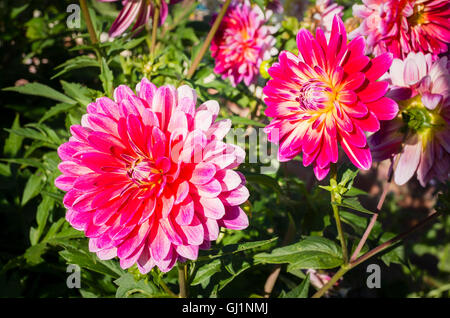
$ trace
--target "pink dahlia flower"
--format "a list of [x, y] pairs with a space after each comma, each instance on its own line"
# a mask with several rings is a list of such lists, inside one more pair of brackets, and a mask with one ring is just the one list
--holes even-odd
[[380, 128], [379, 120], [390, 120], [396, 116], [398, 109], [396, 102], [384, 96], [388, 88], [388, 82], [376, 80], [388, 70], [392, 62], [392, 56], [389, 52], [370, 60], [364, 53], [365, 42], [363, 37], [358, 37], [347, 44], [347, 36], [343, 22], [339, 17], [335, 16], [329, 41], [326, 40], [323, 29], [318, 28], [315, 39], [308, 30], [303, 29], [297, 34], [298, 56], [286, 51], [280, 54], [278, 63], [274, 63], [268, 71], [272, 78], [263, 89], [267, 106], [265, 114], [275, 119], [265, 128], [270, 141], [279, 144], [278, 157], [279, 161], [288, 161], [303, 151], [303, 166], [313, 165], [315, 175], [320, 181], [329, 173], [330, 163], [336, 163], [338, 159], [338, 143], [355, 166], [365, 170], [370, 168], [372, 161], [371, 153], [366, 140], [365, 131], [374, 132]]
[[[153, 15], [155, 8], [153, 1], [143, 0], [122, 0], [123, 7], [110, 29], [109, 34], [112, 37], [116, 37], [120, 35], [136, 20], [132, 30], [133, 31], [146, 24]], [[171, 4], [181, 1], [179, 0], [161, 0], [159, 23], [160, 25], [163, 24], [168, 14], [168, 6], [167, 1]], [[118, 0], [96, 0], [103, 2], [113, 2]]]
[[369, 52], [373, 52], [374, 55], [378, 55], [384, 52], [392, 52], [396, 58], [405, 58], [409, 52], [417, 52], [430, 53], [434, 55], [447, 51], [447, 45], [450, 41], [450, 2], [447, 0], [363, 0], [363, 5], [353, 5], [353, 14], [363, 20], [359, 28], [352, 32], [351, 37], [354, 36], [362, 35], [367, 37], [367, 45]]
[[165, 272], [171, 269], [177, 260], [196, 259], [199, 249], [209, 248], [210, 242], [217, 239], [220, 227], [232, 229], [245, 229], [248, 224], [247, 216], [239, 206], [246, 201], [249, 195], [243, 175], [233, 170], [244, 160], [245, 152], [237, 146], [221, 142], [231, 127], [230, 120], [215, 121], [220, 107], [216, 101], [207, 101], [195, 109], [196, 95], [194, 90], [185, 85], [177, 89], [171, 86], [163, 86], [158, 88], [144, 78], [137, 87], [137, 94], [124, 85], [118, 87], [114, 93], [115, 101], [104, 97], [89, 105], [80, 125], [71, 126], [71, 139], [59, 147], [58, 152], [62, 162], [58, 168], [64, 173], [56, 179], [55, 185], [66, 192], [63, 202], [67, 210], [66, 218], [75, 229], [83, 231], [89, 239], [89, 249], [104, 260], [119, 257], [121, 267], [125, 269], [136, 263], [141, 273], [146, 273], [154, 266]]
[[229, 7], [226, 14], [221, 22], [220, 26], [213, 39], [211, 45], [211, 53], [216, 62], [214, 70], [217, 74], [221, 74], [224, 79], [228, 77], [234, 87], [243, 80], [246, 85], [249, 85], [257, 80], [259, 72], [259, 68], [263, 60], [270, 58], [270, 50], [275, 43], [275, 39], [271, 34], [269, 27], [264, 25], [265, 21], [264, 16], [260, 8], [256, 5], [252, 7], [247, 1], [242, 2], [234, 1]]
[[450, 76], [447, 57], [440, 58], [433, 63], [431, 54], [415, 53], [409, 53], [405, 60], [394, 59], [389, 74], [393, 85], [389, 95], [396, 100], [400, 106], [400, 114], [395, 120], [383, 123], [380, 131], [370, 137], [369, 141], [374, 153], [374, 159], [378, 161], [390, 158], [398, 158], [398, 163], [394, 172], [394, 181], [399, 185], [405, 184], [417, 171], [417, 178], [423, 187], [432, 179], [437, 179], [443, 181], [447, 180], [450, 169]]

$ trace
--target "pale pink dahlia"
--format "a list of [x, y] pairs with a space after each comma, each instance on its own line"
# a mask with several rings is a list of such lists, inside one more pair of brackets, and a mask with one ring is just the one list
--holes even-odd
[[423, 187], [432, 179], [443, 181], [447, 180], [450, 169], [450, 76], [447, 57], [440, 58], [433, 63], [431, 54], [415, 53], [410, 53], [405, 60], [394, 59], [389, 73], [392, 85], [389, 95], [397, 101], [400, 107], [400, 114], [395, 120], [383, 123], [380, 131], [370, 137], [369, 141], [374, 153], [374, 159], [378, 161], [394, 157], [394, 163], [400, 155], [394, 174], [394, 181], [400, 185], [405, 184], [417, 171], [417, 178]]
[[207, 101], [195, 109], [196, 95], [194, 90], [185, 85], [177, 89], [171, 86], [163, 86], [158, 88], [144, 78], [137, 87], [137, 94], [124, 85], [118, 87], [114, 93], [115, 101], [104, 97], [88, 105], [87, 114], [82, 117], [82, 124], [71, 126], [72, 137], [57, 150], [62, 161], [58, 168], [64, 173], [56, 179], [55, 185], [66, 192], [63, 202], [67, 210], [66, 218], [75, 229], [84, 231], [89, 240], [89, 249], [104, 260], [119, 257], [121, 267], [125, 269], [136, 264], [142, 273], [146, 273], [154, 266], [165, 272], [171, 269], [177, 260], [196, 259], [200, 248], [209, 248], [210, 242], [217, 239], [220, 227], [232, 229], [242, 229], [248, 226], [247, 216], [239, 206], [246, 201], [249, 195], [243, 175], [233, 170], [244, 160], [245, 152], [237, 146], [221, 142], [231, 127], [230, 120], [215, 121], [220, 107], [216, 101]]
[[435, 55], [447, 51], [447, 45], [450, 41], [450, 1], [446, 0], [363, 0], [363, 5], [353, 5], [353, 14], [363, 20], [359, 28], [352, 32], [351, 37], [354, 36], [362, 35], [367, 37], [367, 45], [369, 52], [373, 52], [374, 55], [378, 55], [384, 52], [392, 52], [396, 58], [405, 58], [409, 52], [417, 52], [430, 53]]
[[247, 0], [243, 2], [233, 1], [229, 7], [226, 14], [220, 24], [220, 26], [213, 39], [211, 45], [211, 53], [215, 61], [214, 73], [221, 74], [224, 79], [229, 78], [234, 87], [243, 80], [246, 85], [249, 85], [257, 80], [259, 72], [259, 68], [263, 60], [270, 58], [270, 51], [275, 43], [275, 38], [271, 35], [270, 28], [264, 25], [266, 21], [263, 13], [260, 8], [255, 5], [251, 7]]
[[336, 163], [338, 159], [338, 143], [355, 166], [362, 169], [369, 169], [372, 162], [371, 153], [366, 141], [365, 131], [374, 132], [380, 128], [379, 120], [390, 120], [396, 116], [399, 107], [394, 101], [384, 96], [388, 88], [388, 82], [376, 80], [388, 70], [392, 62], [392, 56], [389, 52], [370, 60], [364, 53], [365, 42], [363, 37], [358, 37], [348, 43], [344, 24], [339, 17], [335, 16], [329, 41], [326, 40], [323, 30], [318, 27], [315, 39], [308, 30], [303, 29], [297, 34], [298, 56], [286, 51], [280, 54], [278, 63], [274, 63], [268, 71], [272, 78], [263, 89], [267, 106], [265, 114], [275, 119], [265, 128], [270, 141], [279, 144], [278, 157], [280, 161], [288, 161], [303, 151], [303, 163], [305, 167], [312, 163], [316, 177], [321, 181], [328, 173], [331, 163]]
[[[133, 31], [146, 24], [153, 16], [155, 8], [155, 4], [154, 1], [144, 0], [122, 0], [123, 7], [110, 29], [109, 34], [112, 37], [116, 37], [120, 35], [136, 20], [132, 30]], [[181, 1], [179, 0], [160, 0], [160, 6], [159, 25], [163, 24], [168, 14], [168, 2], [171, 4]], [[119, 0], [96, 0], [102, 2], [114, 2]]]
[[332, 26], [332, 24], [335, 14], [342, 18], [343, 12], [343, 7], [333, 2], [333, 0], [316, 0], [314, 4], [309, 7], [306, 13], [306, 16], [303, 22], [313, 34], [317, 28], [321, 28], [324, 32], [327, 39], [329, 38]]

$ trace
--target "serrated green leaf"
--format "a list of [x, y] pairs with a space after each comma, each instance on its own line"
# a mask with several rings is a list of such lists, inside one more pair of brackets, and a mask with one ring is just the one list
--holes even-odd
[[218, 259], [215, 260], [207, 264], [201, 266], [197, 269], [191, 283], [192, 287], [193, 286], [201, 284], [205, 281], [209, 280], [211, 276], [218, 272], [220, 272], [221, 268], [221, 261]]
[[159, 291], [159, 290], [153, 283], [142, 280], [136, 281], [134, 277], [131, 273], [127, 273], [118, 278], [114, 282], [118, 287], [116, 293], [116, 298], [144, 297], [146, 298], [151, 297], [160, 297], [164, 294]]
[[[23, 140], [23, 136], [18, 135], [10, 131], [10, 135], [8, 137], [5, 141], [4, 149], [3, 151], [5, 155], [9, 157], [13, 157], [17, 155], [19, 152], [21, 148]], [[19, 118], [19, 114], [16, 114], [11, 130], [16, 130], [21, 128]]]
[[290, 268], [303, 268], [326, 269], [338, 267], [343, 263], [341, 250], [339, 246], [332, 241], [322, 237], [310, 236], [297, 243], [275, 249], [270, 253], [261, 253], [254, 256], [255, 261], [266, 263], [275, 264], [289, 263]]
[[374, 212], [372, 212], [363, 207], [359, 201], [360, 200], [356, 197], [345, 197], [347, 198], [343, 198], [341, 203], [339, 204], [334, 202], [331, 204], [335, 204], [341, 207], [348, 208], [361, 212], [369, 214], [374, 214]]
[[7, 91], [12, 91], [24, 94], [44, 97], [68, 104], [75, 104], [76, 101], [65, 95], [46, 85], [38, 83], [31, 83], [21, 86], [3, 88], [2, 90]]
[[306, 277], [301, 284], [292, 290], [285, 294], [283, 298], [307, 298], [308, 296], [309, 289], [310, 283], [310, 277], [308, 273]]
[[56, 78], [64, 74], [73, 70], [90, 67], [96, 67], [100, 68], [100, 65], [98, 61], [85, 55], [82, 56], [78, 56], [74, 58], [68, 60], [62, 64], [56, 67], [55, 69], [63, 69], [60, 71], [51, 78], [52, 79]]
[[47, 120], [61, 113], [69, 111], [71, 109], [77, 105], [71, 104], [60, 103], [50, 108], [42, 117], [39, 121], [38, 123], [42, 123]]
[[43, 186], [44, 176], [41, 171], [38, 171], [30, 177], [25, 186], [22, 197], [21, 204], [23, 206], [30, 200], [39, 194], [39, 193]]
[[61, 84], [65, 93], [69, 96], [76, 100], [80, 105], [85, 106], [86, 106], [93, 101], [90, 97], [90, 93], [88, 88], [81, 85], [82, 84], [76, 83], [71, 83], [61, 80]]
[[106, 58], [102, 58], [101, 70], [100, 79], [102, 82], [103, 88], [105, 92], [108, 96], [112, 96], [113, 86], [113, 74], [108, 65], [105, 59]]

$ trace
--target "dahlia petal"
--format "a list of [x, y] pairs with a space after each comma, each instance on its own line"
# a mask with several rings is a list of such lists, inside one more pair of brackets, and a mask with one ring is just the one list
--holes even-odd
[[392, 64], [393, 60], [393, 55], [390, 53], [383, 53], [370, 61], [369, 64], [367, 71], [365, 71], [365, 77], [371, 81], [375, 81], [377, 80], [388, 71]]
[[384, 81], [380, 81], [378, 82], [372, 82], [360, 92], [358, 92], [358, 96], [361, 100], [362, 101], [366, 103], [375, 101], [379, 99], [385, 95], [387, 91], [389, 85], [388, 82]]
[[248, 189], [244, 186], [242, 185], [231, 191], [222, 193], [220, 196], [220, 198], [224, 204], [232, 206], [236, 206], [241, 204], [247, 201], [249, 194]]
[[225, 227], [226, 228], [236, 230], [241, 230], [247, 228], [249, 224], [249, 222], [248, 218], [246, 214], [240, 207], [236, 206], [228, 206], [227, 205], [226, 210], [224, 217], [220, 220], [221, 225]]
[[384, 97], [372, 102], [366, 103], [366, 105], [371, 112], [376, 116], [378, 120], [392, 120], [397, 115], [399, 108], [398, 109], [398, 104], [393, 100], [386, 97]]
[[414, 174], [420, 162], [422, 143], [419, 141], [412, 144], [405, 144], [396, 168], [394, 172], [394, 180], [396, 184], [401, 185], [405, 184]]
[[196, 187], [199, 195], [206, 198], [214, 198], [218, 196], [222, 191], [222, 189], [220, 183], [215, 179], [211, 179], [210, 181], [204, 184], [197, 184]]
[[171, 246], [171, 242], [170, 242], [161, 226], [157, 226], [157, 229], [152, 229], [152, 232], [155, 231], [155, 233], [150, 244], [150, 250], [152, 258], [157, 262], [164, 259], [168, 254]]
[[372, 159], [370, 150], [367, 144], [364, 148], [357, 147], [352, 145], [344, 139], [340, 137], [340, 143], [344, 151], [347, 155], [353, 164], [357, 167], [364, 170], [368, 170], [372, 163]]
[[199, 247], [194, 245], [180, 245], [175, 247], [178, 254], [187, 259], [194, 260], [195, 260], [199, 257], [198, 256]]
[[203, 211], [205, 217], [214, 219], [218, 219], [222, 218], [225, 213], [225, 209], [224, 206], [222, 202], [219, 198], [204, 198], [204, 197], [199, 199], [199, 205], [200, 205], [199, 209]]
[[178, 213], [175, 217], [176, 223], [180, 225], [190, 225], [194, 217], [194, 203], [190, 197], [187, 197], [185, 201], [180, 204]]
[[205, 163], [200, 163], [195, 166], [195, 168], [192, 173], [192, 178], [191, 176], [190, 182], [198, 185], [204, 184], [208, 182], [212, 179], [216, 172], [216, 167], [213, 163], [203, 162]]

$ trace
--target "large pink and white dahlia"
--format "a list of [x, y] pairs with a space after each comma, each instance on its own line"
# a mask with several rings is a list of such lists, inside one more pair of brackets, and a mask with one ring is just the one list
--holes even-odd
[[430, 53], [434, 55], [447, 51], [447, 45], [450, 41], [450, 2], [447, 0], [363, 0], [363, 5], [353, 5], [353, 12], [355, 16], [361, 18], [362, 22], [359, 28], [352, 32], [351, 36], [355, 36], [362, 35], [367, 37], [367, 45], [369, 52], [373, 52], [374, 55], [378, 55], [384, 52], [392, 52], [396, 58], [405, 58], [409, 52], [417, 52]]
[[[155, 11], [155, 4], [153, 1], [145, 0], [123, 0], [122, 3], [124, 7], [123, 7], [118, 16], [111, 26], [109, 33], [110, 37], [116, 37], [120, 35], [136, 20], [132, 30], [133, 31], [146, 24], [152, 18]], [[163, 24], [168, 14], [168, 2], [171, 4], [181, 1], [179, 0], [161, 0], [160, 3], [159, 25]], [[102, 2], [114, 2], [118, 0], [96, 0]]]
[[358, 37], [347, 44], [347, 36], [343, 22], [339, 17], [335, 15], [329, 41], [326, 40], [323, 30], [318, 27], [315, 39], [308, 30], [303, 29], [297, 34], [298, 56], [286, 51], [280, 53], [279, 60], [268, 71], [272, 78], [263, 89], [267, 106], [265, 114], [275, 119], [265, 128], [270, 141], [279, 144], [278, 157], [279, 161], [289, 161], [302, 152], [304, 167], [313, 164], [315, 176], [321, 181], [328, 173], [331, 163], [336, 163], [338, 159], [338, 143], [356, 167], [369, 170], [372, 162], [371, 153], [366, 140], [365, 131], [374, 132], [380, 128], [379, 120], [390, 120], [396, 116], [398, 109], [396, 102], [384, 96], [388, 88], [388, 82], [378, 80], [389, 68], [392, 62], [392, 54], [386, 53], [371, 60], [364, 54], [365, 42], [363, 37]]
[[394, 174], [394, 181], [400, 185], [405, 184], [417, 171], [417, 178], [423, 187], [432, 179], [443, 181], [447, 180], [450, 172], [450, 77], [448, 59], [444, 57], [432, 62], [432, 54], [410, 53], [405, 60], [394, 59], [389, 73], [392, 84], [390, 95], [400, 104], [400, 113], [396, 119], [383, 124], [379, 132], [370, 137], [369, 141], [374, 153], [374, 159], [378, 161], [394, 157], [394, 162], [398, 161]]
[[214, 72], [221, 75], [224, 79], [229, 78], [234, 87], [243, 80], [247, 86], [256, 81], [259, 73], [259, 68], [263, 60], [270, 58], [270, 51], [275, 43], [275, 39], [271, 34], [270, 28], [264, 25], [266, 21], [263, 13], [257, 5], [251, 6], [248, 1], [241, 1], [235, 0], [230, 4], [217, 32], [214, 37], [211, 44], [211, 52], [212, 56], [215, 60], [215, 65]]
[[243, 175], [233, 170], [245, 159], [245, 152], [240, 148], [222, 141], [232, 125], [229, 120], [215, 122], [219, 109], [218, 102], [208, 101], [196, 108], [196, 95], [194, 90], [186, 85], [176, 89], [172, 86], [163, 86], [158, 88], [144, 78], [137, 87], [137, 94], [124, 85], [118, 87], [114, 94], [114, 101], [104, 97], [89, 105], [80, 125], [71, 126], [71, 139], [59, 147], [58, 152], [63, 162], [58, 166], [63, 174], [56, 179], [55, 185], [66, 192], [63, 202], [67, 210], [66, 218], [74, 228], [84, 231], [89, 240], [89, 250], [96, 253], [101, 260], [119, 257], [123, 269], [136, 264], [142, 273], [146, 273], [156, 265], [160, 270], [165, 272], [171, 269], [177, 260], [196, 259], [199, 249], [209, 248], [210, 242], [217, 239], [220, 227], [232, 229], [242, 229], [248, 226], [247, 216], [239, 206], [246, 201], [249, 195]]

